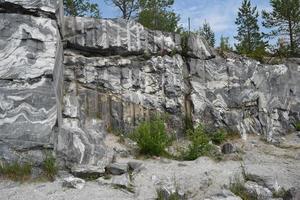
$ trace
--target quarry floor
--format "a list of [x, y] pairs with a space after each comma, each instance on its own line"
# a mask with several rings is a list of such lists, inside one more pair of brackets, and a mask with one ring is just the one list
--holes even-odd
[[[300, 137], [298, 132], [285, 137], [280, 146], [274, 146], [263, 141], [258, 137], [250, 137], [245, 141], [240, 139], [233, 142], [243, 151], [239, 156], [235, 155], [227, 156], [223, 161], [217, 162], [205, 157], [201, 157], [194, 161], [176, 161], [163, 158], [143, 159], [137, 160], [130, 156], [125, 158], [117, 157], [115, 162], [124, 163], [131, 161], [142, 163], [142, 167], [140, 171], [133, 175], [132, 181], [134, 193], [125, 189], [113, 187], [110, 185], [100, 184], [99, 181], [91, 181], [86, 183], [83, 189], [73, 189], [62, 187], [62, 180], [69, 174], [63, 173], [53, 182], [18, 183], [5, 180], [0, 180], [0, 200], [94, 200], [92, 199], [103, 200], [156, 199], [157, 195], [156, 190], [158, 185], [165, 187], [177, 187], [188, 196], [188, 199], [203, 200], [213, 200], [217, 199], [236, 200], [241, 199], [229, 192], [229, 185], [233, 178], [245, 174], [258, 184], [272, 191], [281, 188], [288, 190], [293, 187], [300, 189]], [[107, 142], [116, 149], [122, 149], [122, 144], [116, 143], [117, 139], [113, 136], [109, 136]]]

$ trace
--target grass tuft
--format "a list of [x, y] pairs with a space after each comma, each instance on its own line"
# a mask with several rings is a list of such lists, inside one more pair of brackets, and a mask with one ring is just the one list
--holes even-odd
[[50, 153], [46, 155], [46, 159], [43, 161], [42, 165], [42, 169], [44, 174], [50, 181], [54, 181], [55, 180], [55, 176], [56, 176], [58, 172], [58, 168], [56, 164], [56, 160], [54, 156]]
[[12, 164], [1, 164], [0, 162], [0, 177], [5, 178], [3, 179], [8, 179], [10, 180], [23, 182], [30, 179], [31, 177], [32, 165], [29, 163], [20, 164], [16, 162]]
[[300, 121], [295, 124], [296, 131], [300, 131]]

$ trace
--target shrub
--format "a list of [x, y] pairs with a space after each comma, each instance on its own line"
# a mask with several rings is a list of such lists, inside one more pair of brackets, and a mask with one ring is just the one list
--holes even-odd
[[178, 194], [178, 191], [175, 191], [177, 192], [170, 194], [168, 197], [163, 190], [157, 190], [157, 200], [181, 200], [186, 198], [182, 198], [181, 195]]
[[157, 117], [153, 117], [155, 118], [150, 119], [150, 121], [145, 121], [141, 123], [140, 124], [130, 136], [131, 139], [137, 142], [138, 148], [139, 146], [140, 153], [153, 156], [153, 155], [157, 156], [162, 155], [165, 153], [165, 149], [168, 145], [170, 142], [170, 138], [167, 133], [166, 130], [164, 122], [161, 118]]
[[0, 177], [6, 178], [15, 181], [23, 181], [27, 180], [31, 177], [32, 165], [28, 163], [20, 164], [16, 162], [12, 164], [1, 164], [0, 162]]
[[296, 130], [299, 131], [300, 131], [300, 122], [297, 122], [295, 126]]
[[183, 152], [181, 157], [182, 157], [183, 160], [194, 160], [201, 156], [209, 156], [210, 152], [214, 149], [213, 148], [211, 144], [209, 144], [210, 139], [206, 133], [204, 127], [200, 124], [193, 130], [189, 130], [188, 133], [189, 140], [190, 140], [192, 144], [190, 144], [187, 151]]
[[225, 131], [221, 129], [218, 130], [211, 135], [211, 139], [213, 143], [219, 145], [225, 141], [226, 139], [226, 135], [227, 135]]
[[54, 181], [55, 179], [56, 174], [57, 176], [58, 169], [56, 164], [56, 160], [52, 154], [48, 154], [47, 156], [46, 154], [46, 159], [43, 161], [42, 168], [44, 174], [49, 180]]

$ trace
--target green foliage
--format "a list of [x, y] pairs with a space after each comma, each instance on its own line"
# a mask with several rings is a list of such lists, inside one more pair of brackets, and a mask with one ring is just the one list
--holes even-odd
[[299, 131], [300, 131], [300, 121], [296, 123], [295, 126], [296, 130]]
[[240, 197], [244, 200], [254, 200], [257, 199], [249, 195], [245, 187], [244, 183], [240, 178], [239, 176], [235, 176], [234, 180], [230, 183], [230, 188], [229, 188], [231, 192]]
[[56, 160], [52, 154], [48, 154], [42, 164], [42, 169], [44, 174], [50, 181], [54, 181], [58, 171], [58, 168], [56, 164]]
[[182, 152], [180, 158], [178, 159], [187, 160], [194, 160], [202, 156], [207, 156], [212, 158], [216, 160], [220, 160], [222, 159], [222, 155], [218, 152], [216, 148], [217, 147], [212, 144], [219, 145], [228, 140], [236, 139], [239, 135], [232, 132], [227, 132], [227, 131], [223, 129], [219, 129], [215, 131], [207, 130], [209, 129], [201, 124], [200, 124], [194, 129], [189, 129], [187, 132], [188, 139], [189, 139], [191, 143], [186, 151]]
[[89, 17], [100, 18], [100, 12], [98, 6], [98, 4], [94, 3], [92, 3], [88, 0], [63, 0], [65, 11], [65, 15], [70, 16], [77, 16], [82, 17], [87, 16]]
[[232, 49], [230, 46], [229, 41], [229, 37], [225, 37], [222, 35], [221, 34], [220, 45], [220, 49], [223, 53], [224, 52], [228, 51]]
[[110, 3], [114, 6], [118, 8], [121, 12], [122, 14], [122, 18], [127, 20], [131, 18], [136, 12], [139, 8], [139, 1], [137, 0], [105, 0], [106, 3]]
[[20, 164], [16, 162], [12, 164], [4, 164], [0, 163], [0, 177], [6, 178], [15, 181], [24, 181], [28, 180], [31, 176], [32, 167], [31, 164], [28, 163]]
[[144, 154], [153, 156], [159, 156], [164, 154], [165, 152], [165, 148], [169, 145], [170, 141], [170, 138], [167, 133], [165, 127], [164, 120], [158, 117], [154, 117], [148, 121], [145, 121], [141, 123], [140, 124], [130, 136], [132, 140], [136, 141], [139, 148], [141, 154]]
[[283, 188], [282, 188], [277, 191], [275, 191], [272, 193], [272, 197], [275, 198], [283, 198], [284, 200], [285, 195], [286, 197], [287, 191]]
[[189, 49], [188, 48], [188, 40], [190, 33], [187, 31], [183, 31], [180, 33], [181, 37], [181, 43], [182, 51], [182, 55], [185, 56], [187, 55]]
[[175, 32], [179, 30], [178, 23], [180, 19], [179, 15], [176, 14], [170, 7], [174, 4], [174, 0], [140, 0], [140, 4], [141, 12], [139, 13], [138, 22], [142, 24], [144, 26], [148, 28], [153, 30], [157, 30], [169, 32]]
[[216, 131], [217, 132], [212, 133], [211, 137], [211, 141], [215, 144], [219, 145], [223, 143], [226, 139], [226, 132], [224, 130], [220, 129]]
[[258, 19], [259, 15], [257, 9], [257, 7], [252, 7], [250, 0], [244, 0], [241, 7], [239, 9], [238, 16], [236, 19], [235, 24], [236, 24], [238, 28], [237, 32], [238, 32], [237, 36], [235, 36], [235, 38], [238, 42], [239, 43], [235, 45], [238, 52], [241, 54], [247, 55], [247, 56], [257, 58], [261, 53], [265, 52], [265, 48], [266, 44], [263, 42], [261, 33], [259, 32]]
[[269, 33], [264, 35], [269, 37], [284, 36], [289, 38], [289, 45], [290, 55], [295, 55], [298, 47], [299, 49], [300, 43], [300, 0], [269, 0], [272, 7], [272, 12], [263, 11], [262, 16], [264, 20], [263, 26], [272, 30]]
[[174, 193], [173, 193], [168, 197], [166, 197], [165, 192], [162, 191], [164, 190], [157, 190], [157, 200], [182, 200], [182, 197], [179, 195], [177, 191]]
[[208, 22], [205, 21], [201, 28], [200, 27], [199, 34], [202, 36], [206, 39], [210, 46], [214, 47], [215, 45], [215, 34], [211, 28]]
[[209, 156], [210, 153], [213, 148], [211, 144], [209, 144], [210, 139], [206, 133], [204, 127], [200, 124], [193, 130], [188, 130], [188, 136], [191, 143], [189, 146], [187, 151], [183, 152], [181, 157], [182, 157], [183, 160], [194, 160], [201, 156]]

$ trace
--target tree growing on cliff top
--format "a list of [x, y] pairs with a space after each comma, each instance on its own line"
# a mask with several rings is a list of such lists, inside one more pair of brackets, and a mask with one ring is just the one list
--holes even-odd
[[111, 4], [116, 7], [120, 10], [122, 14], [122, 18], [127, 20], [129, 19], [138, 11], [139, 7], [139, 0], [105, 0], [106, 3]]
[[247, 55], [251, 57], [255, 57], [256, 56], [256, 52], [260, 52], [259, 53], [263, 52], [265, 48], [265, 44], [262, 39], [262, 35], [259, 31], [258, 20], [259, 15], [257, 11], [257, 7], [252, 7], [250, 0], [244, 0], [241, 7], [239, 8], [238, 15], [235, 22], [238, 28], [237, 32], [238, 32], [237, 36], [235, 36], [235, 38], [238, 42], [239, 43], [235, 44], [237, 51], [241, 54]]
[[220, 43], [220, 49], [223, 53], [224, 52], [232, 50], [232, 48], [230, 46], [229, 41], [229, 37], [225, 37], [222, 35], [221, 34]]
[[272, 29], [270, 33], [266, 35], [270, 37], [280, 36], [284, 36], [289, 38], [289, 42], [290, 54], [292, 55], [296, 53], [297, 47], [299, 48], [300, 44], [300, 0], [269, 0], [272, 7], [272, 12], [263, 11], [262, 14], [264, 20], [263, 25], [264, 27]]
[[159, 30], [169, 32], [175, 32], [179, 30], [178, 23], [180, 19], [179, 15], [176, 14], [171, 8], [174, 3], [174, 0], [140, 0], [140, 10], [141, 10], [139, 14], [138, 21], [144, 26], [150, 29], [157, 30]]
[[89, 0], [63, 0], [64, 4], [65, 15], [70, 16], [77, 16], [82, 17], [87, 16], [89, 17], [100, 18], [100, 12], [97, 4], [93, 3], [90, 3]]
[[206, 39], [210, 46], [214, 47], [215, 45], [215, 35], [208, 22], [206, 20], [202, 26], [199, 31], [200, 35], [201, 35]]

